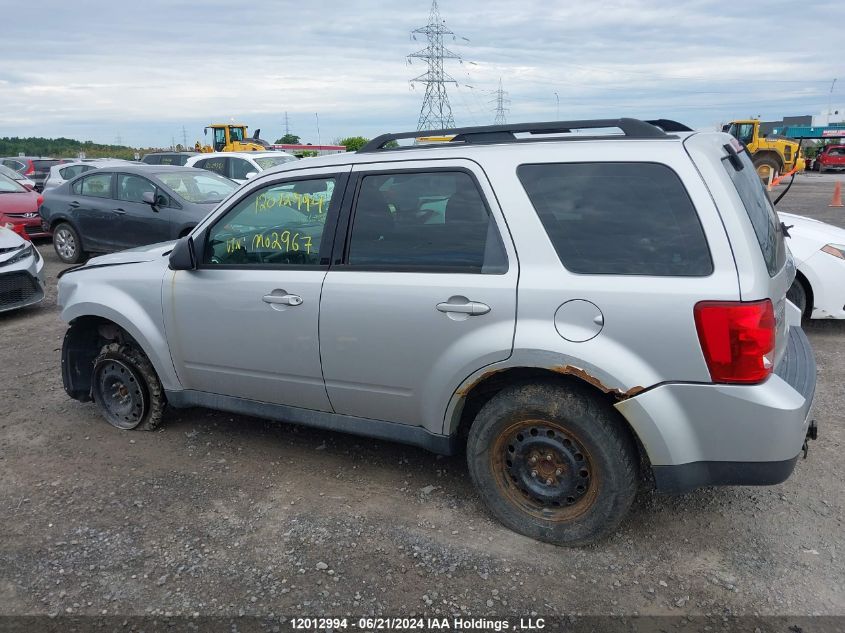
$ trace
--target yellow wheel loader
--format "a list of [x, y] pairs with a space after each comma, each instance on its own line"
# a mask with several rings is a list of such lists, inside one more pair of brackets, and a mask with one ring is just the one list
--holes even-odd
[[759, 176], [764, 181], [768, 181], [770, 175], [787, 173], [797, 167], [799, 172], [805, 169], [805, 160], [800, 154], [800, 146], [798, 142], [784, 137], [760, 135], [760, 123], [758, 119], [734, 120], [721, 129], [733, 136], [747, 147]]
[[201, 144], [198, 140], [195, 145], [195, 150], [201, 152], [231, 152], [254, 151], [267, 151], [271, 149], [267, 142], [258, 138], [261, 131], [257, 129], [254, 137], [247, 137], [247, 126], [239, 124], [212, 124], [204, 128], [204, 135], [208, 136], [208, 131], [212, 130], [212, 144]]

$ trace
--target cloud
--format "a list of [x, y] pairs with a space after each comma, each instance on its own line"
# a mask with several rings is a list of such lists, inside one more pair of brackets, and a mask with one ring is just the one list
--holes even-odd
[[[372, 0], [298, 2], [258, 0], [248, 3], [151, 0], [135, 3], [81, 0], [75, 3], [47, 2], [39, 11], [37, 30], [22, 2], [9, 9], [0, 50], [5, 67], [0, 72], [0, 136], [74, 136], [110, 143], [118, 135], [133, 145], [166, 145], [181, 138], [183, 125], [192, 144], [207, 123], [234, 118], [263, 129], [269, 141], [283, 134], [284, 112], [288, 111], [293, 131], [312, 143], [318, 141], [315, 113], [319, 113], [321, 142], [342, 136], [415, 128], [424, 87], [410, 87], [408, 80], [426, 70], [420, 59], [408, 66], [405, 56], [424, 47], [424, 38], [409, 32], [428, 20], [428, 2], [384, 2]], [[451, 104], [458, 124], [488, 124], [493, 118], [492, 92], [501, 77], [510, 98], [510, 121], [556, 118], [559, 98], [561, 118], [628, 116], [677, 118], [699, 128], [735, 117], [761, 114], [765, 118], [818, 112], [826, 106], [831, 80], [841, 69], [835, 2], [814, 2], [795, 12], [793, 3], [780, 0], [752, 2], [627, 0], [563, 3], [533, 0], [439, 0], [444, 19], [457, 36], [445, 43], [464, 59], [445, 65], [458, 84], [449, 86]], [[786, 11], [790, 16], [788, 29], [781, 17]]]

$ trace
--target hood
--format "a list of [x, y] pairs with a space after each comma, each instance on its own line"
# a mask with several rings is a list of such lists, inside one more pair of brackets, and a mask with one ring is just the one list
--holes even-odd
[[108, 265], [124, 264], [151, 261], [161, 258], [173, 248], [175, 241], [168, 241], [135, 248], [101, 256], [90, 259], [84, 267], [90, 267]]
[[0, 193], [0, 214], [7, 213], [17, 213], [38, 212], [38, 198], [40, 194], [33, 191], [26, 191], [24, 192]]
[[789, 230], [792, 235], [799, 235], [804, 239], [816, 240], [822, 245], [830, 243], [845, 244], [845, 229], [817, 220], [803, 216], [779, 212], [778, 215], [781, 221], [788, 226], [792, 224], [793, 228]]
[[0, 227], [0, 253], [4, 252], [7, 249], [17, 249], [29, 243], [13, 231], [4, 227]]

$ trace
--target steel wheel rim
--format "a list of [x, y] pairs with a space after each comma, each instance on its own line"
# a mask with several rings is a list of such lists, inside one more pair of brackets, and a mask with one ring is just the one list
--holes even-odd
[[75, 240], [72, 234], [67, 229], [60, 229], [56, 234], [56, 249], [63, 258], [70, 259], [74, 257], [76, 249]]
[[491, 466], [500, 492], [513, 504], [527, 514], [545, 521], [559, 522], [570, 521], [585, 513], [596, 501], [600, 485], [600, 477], [588, 450], [575, 433], [550, 420], [527, 419], [513, 423], [498, 435], [491, 454]]
[[98, 364], [95, 370], [95, 386], [97, 400], [100, 405], [107, 420], [114, 426], [121, 429], [133, 429], [141, 422], [148, 408], [148, 403], [145, 390], [139, 378], [131, 368], [119, 360], [109, 359]]

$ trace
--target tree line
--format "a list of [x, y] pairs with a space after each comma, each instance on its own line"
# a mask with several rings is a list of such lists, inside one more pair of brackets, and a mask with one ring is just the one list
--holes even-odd
[[20, 154], [31, 156], [40, 156], [62, 158], [76, 158], [83, 152], [87, 158], [117, 158], [133, 160], [136, 152], [143, 154], [152, 151], [157, 151], [157, 148], [149, 148], [137, 149], [125, 146], [116, 145], [100, 144], [89, 141], [81, 141], [62, 137], [53, 139], [41, 137], [29, 137], [25, 138], [13, 137], [1, 137], [0, 142], [0, 156], [16, 156]]

